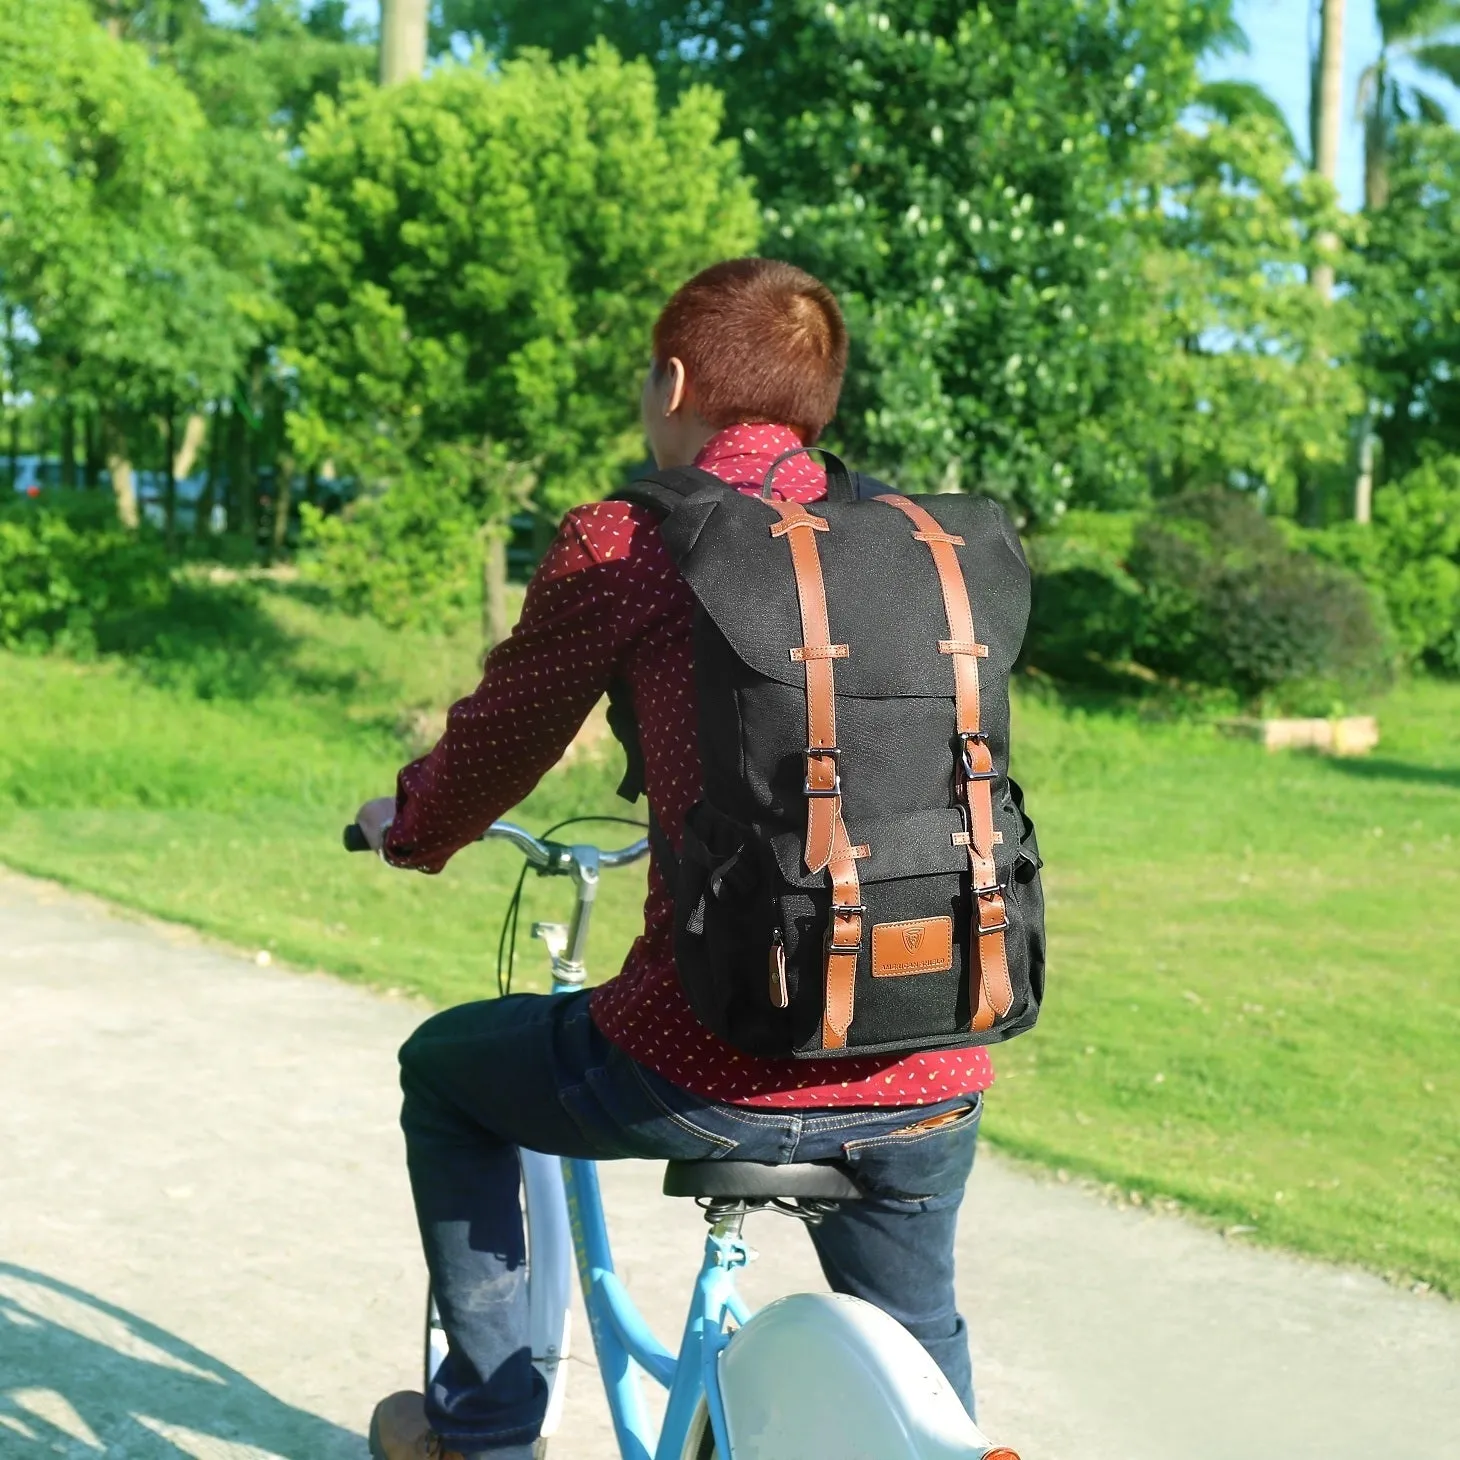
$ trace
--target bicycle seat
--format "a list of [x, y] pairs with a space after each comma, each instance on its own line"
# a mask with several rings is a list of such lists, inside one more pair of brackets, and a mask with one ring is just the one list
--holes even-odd
[[790, 1200], [795, 1199], [846, 1201], [862, 1199], [863, 1194], [844, 1166], [830, 1161], [778, 1164], [723, 1160], [669, 1161], [666, 1167], [663, 1188], [665, 1195], [736, 1200]]

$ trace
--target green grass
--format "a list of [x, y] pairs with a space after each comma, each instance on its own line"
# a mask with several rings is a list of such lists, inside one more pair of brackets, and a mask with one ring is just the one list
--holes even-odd
[[[1273, 1242], [1460, 1292], [1460, 736], [1460, 686], [1422, 682], [1404, 686], [1380, 707], [1383, 747], [1362, 763], [1267, 753], [1202, 726], [1145, 722], [1132, 712], [1075, 708], [1026, 691], [1018, 700], [1016, 767], [1039, 825], [1049, 903], [1051, 986], [1038, 1031], [995, 1054], [1000, 1077], [986, 1131], [1007, 1150], [1186, 1206]], [[360, 800], [389, 789], [412, 711], [443, 704], [474, 680], [472, 638], [391, 633], [328, 613], [301, 590], [276, 587], [195, 592], [181, 625], [159, 646], [154, 622], [132, 628], [143, 658], [85, 665], [0, 655], [0, 859], [294, 962], [453, 1002], [491, 990], [500, 917], [517, 865], [504, 848], [473, 848], [437, 879], [406, 875], [337, 851], [339, 828]], [[585, 757], [553, 775], [517, 815], [535, 827], [574, 812], [620, 813], [611, 761]], [[615, 968], [636, 929], [641, 876], [616, 873], [602, 906], [592, 954], [600, 974]], [[560, 887], [531, 879], [525, 921], [561, 913]], [[518, 986], [533, 987], [539, 964], [527, 946]]]

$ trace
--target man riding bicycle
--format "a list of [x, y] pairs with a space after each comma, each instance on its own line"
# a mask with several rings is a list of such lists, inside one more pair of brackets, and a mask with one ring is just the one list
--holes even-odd
[[[427, 1394], [394, 1394], [375, 1410], [371, 1453], [386, 1460], [468, 1457], [530, 1460], [547, 1396], [530, 1359], [517, 1147], [588, 1159], [851, 1161], [867, 1200], [843, 1205], [810, 1229], [828, 1284], [888, 1311], [926, 1347], [972, 1414], [973, 1392], [967, 1333], [954, 1299], [953, 1236], [992, 1066], [983, 1047], [811, 1059], [756, 1059], [715, 1036], [693, 1013], [675, 968], [672, 892], [657, 858], [650, 872], [644, 929], [619, 976], [597, 989], [567, 996], [519, 995], [454, 1008], [430, 1018], [400, 1051], [408, 1166], [425, 1253], [450, 1350]], [[692, 625], [696, 603], [647, 508], [611, 500], [572, 510], [528, 588], [520, 623], [489, 657], [479, 689], [453, 707], [440, 744], [401, 772], [396, 796], [366, 803], [357, 821], [391, 864], [434, 873], [542, 779], [610, 686], [626, 686], [637, 724], [650, 812], [676, 850], [687, 810], [702, 797]], [[659, 468], [695, 466], [733, 487], [756, 493], [777, 457], [816, 441], [835, 413], [847, 356], [847, 335], [835, 296], [814, 278], [782, 262], [744, 258], [709, 268], [678, 290], [657, 322], [642, 403], [643, 424]], [[817, 502], [827, 494], [826, 472], [804, 453], [781, 464], [775, 494], [785, 504]]]

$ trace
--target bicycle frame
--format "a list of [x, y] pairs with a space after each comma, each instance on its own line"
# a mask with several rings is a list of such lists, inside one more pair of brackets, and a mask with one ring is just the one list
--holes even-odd
[[[748, 1248], [738, 1232], [716, 1228], [709, 1233], [676, 1357], [655, 1336], [616, 1274], [595, 1161], [542, 1159], [532, 1178], [536, 1202], [554, 1200], [548, 1193], [555, 1174], [561, 1189], [582, 1293], [617, 1442], [623, 1460], [681, 1460], [703, 1395], [720, 1456], [731, 1456], [720, 1397], [717, 1360], [728, 1339], [727, 1322], [744, 1323], [750, 1314], [735, 1287], [735, 1272], [749, 1260]], [[664, 1422], [657, 1436], [642, 1391], [641, 1372], [670, 1392]], [[573, 992], [577, 984], [555, 982], [554, 993]]]

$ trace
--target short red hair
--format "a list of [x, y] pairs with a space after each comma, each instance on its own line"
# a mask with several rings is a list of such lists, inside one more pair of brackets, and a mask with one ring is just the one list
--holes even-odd
[[807, 444], [814, 442], [835, 415], [847, 359], [848, 336], [835, 295], [815, 277], [783, 261], [743, 257], [716, 264], [696, 275], [674, 294], [657, 321], [653, 334], [653, 362], [659, 373], [677, 356], [686, 368], [689, 402], [706, 423], [718, 429], [742, 423], [771, 423], [791, 426]]

